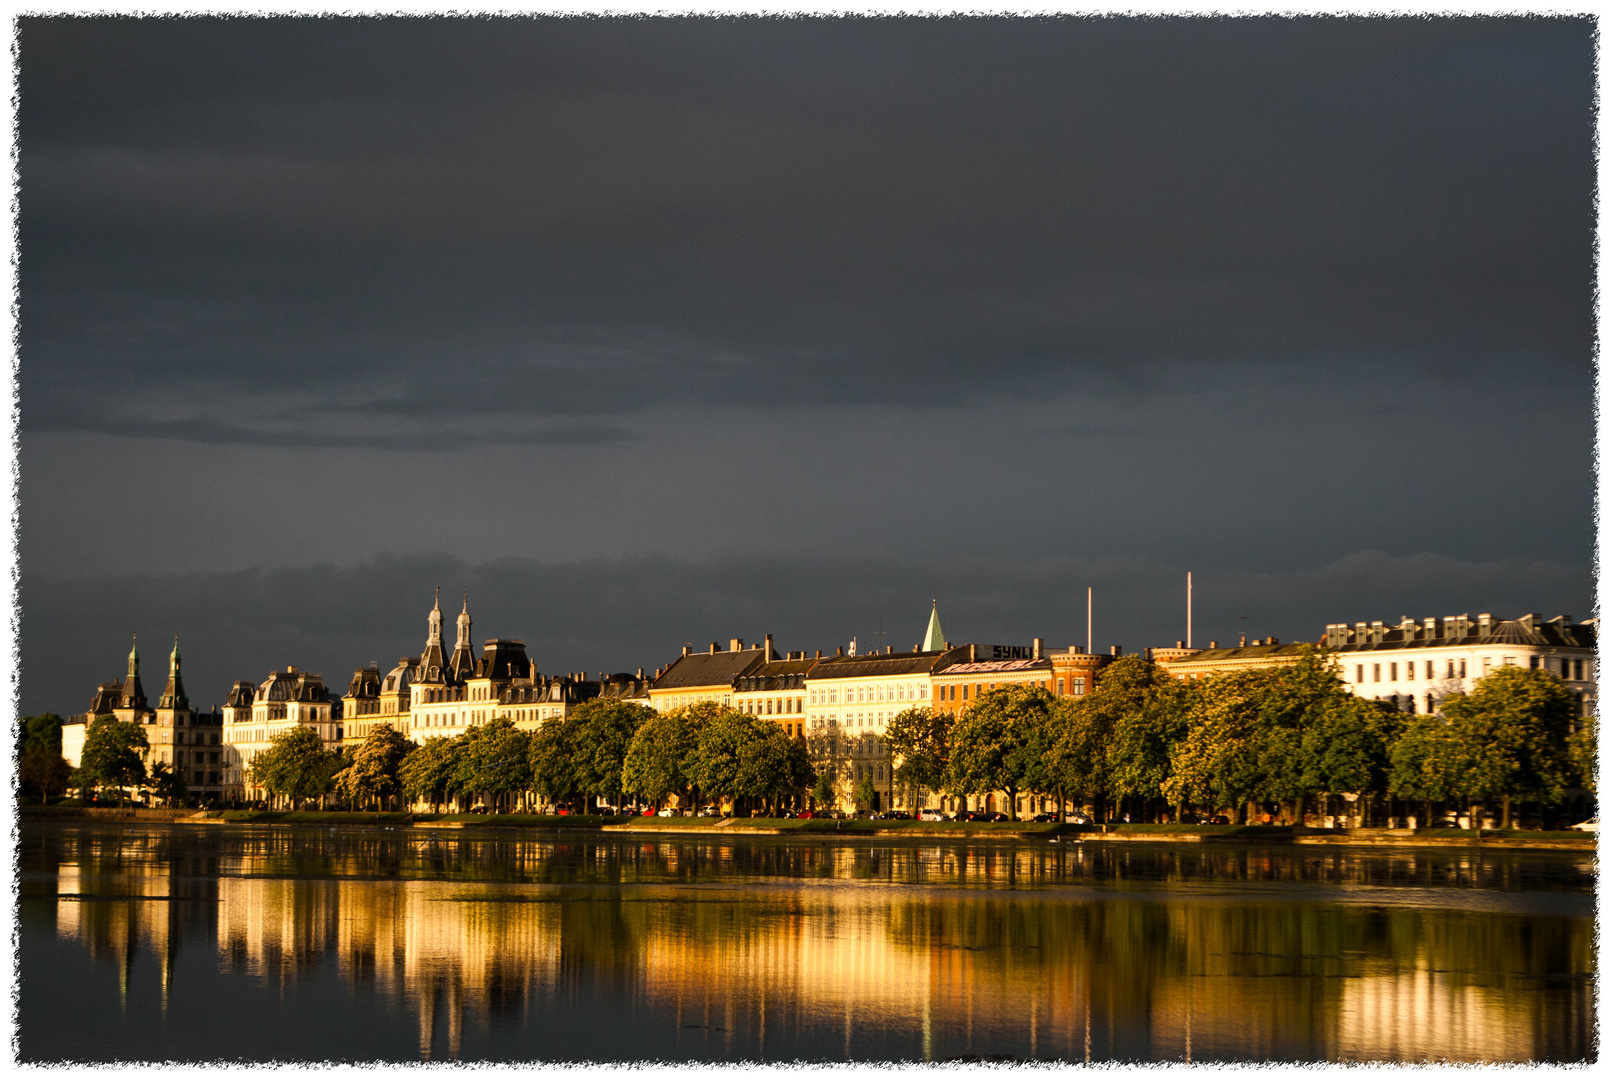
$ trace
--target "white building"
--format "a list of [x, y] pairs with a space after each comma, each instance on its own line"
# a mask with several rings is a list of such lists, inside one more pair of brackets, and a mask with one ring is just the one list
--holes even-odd
[[1484, 675], [1502, 665], [1546, 670], [1560, 676], [1579, 699], [1583, 716], [1594, 712], [1594, 656], [1596, 644], [1596, 619], [1574, 624], [1568, 615], [1546, 620], [1536, 613], [1505, 621], [1484, 612], [1472, 620], [1468, 614], [1417, 621], [1406, 616], [1391, 627], [1380, 621], [1328, 624], [1321, 645], [1335, 651], [1344, 683], [1358, 696], [1389, 700], [1406, 712], [1435, 711], [1437, 702], [1450, 693], [1467, 691]]

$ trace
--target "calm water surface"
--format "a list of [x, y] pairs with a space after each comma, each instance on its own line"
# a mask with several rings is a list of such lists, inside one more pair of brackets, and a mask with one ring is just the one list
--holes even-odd
[[646, 839], [590, 834], [256, 827], [24, 824], [21, 829], [20, 1049], [23, 1060], [838, 1060], [1057, 1059], [1073, 1061], [1372, 1060], [1576, 1061], [1594, 1058], [1593, 857], [1584, 854], [1181, 844], [1054, 844], [1043, 841]]

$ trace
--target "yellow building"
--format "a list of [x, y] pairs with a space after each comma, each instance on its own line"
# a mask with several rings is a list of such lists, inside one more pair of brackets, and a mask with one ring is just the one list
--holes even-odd
[[[774, 659], [756, 666], [734, 680], [732, 706], [741, 712], [770, 719], [778, 723], [790, 737], [804, 738], [805, 733], [806, 684], [810, 672], [820, 660], [820, 654], [808, 658], [804, 652], [790, 653], [784, 659]], [[765, 644], [766, 651], [771, 652], [771, 639], [768, 634]]]
[[326, 750], [339, 750], [343, 736], [338, 700], [331, 699], [319, 674], [301, 671], [293, 665], [283, 671], [275, 670], [253, 693], [249, 718], [241, 718], [239, 706], [233, 704], [237, 696], [232, 693], [225, 728], [234, 752], [226, 764], [241, 770], [243, 795], [249, 799], [263, 799], [267, 792], [250, 782], [247, 772], [255, 758], [270, 746], [274, 738], [298, 726], [308, 726], [318, 734]]
[[708, 652], [693, 652], [689, 646], [655, 679], [649, 690], [650, 705], [657, 711], [664, 712], [705, 701], [732, 707], [735, 679], [776, 658], [765, 643], [746, 647], [742, 639], [733, 638], [727, 650], [722, 650], [717, 642], [710, 643]]
[[1236, 647], [1220, 648], [1215, 640], [1206, 650], [1187, 650], [1180, 648], [1168, 650], [1153, 650], [1153, 658], [1169, 674], [1182, 679], [1196, 679], [1227, 672], [1288, 666], [1297, 662], [1304, 650], [1313, 646], [1303, 642], [1283, 643], [1276, 637], [1247, 641], [1243, 639]]

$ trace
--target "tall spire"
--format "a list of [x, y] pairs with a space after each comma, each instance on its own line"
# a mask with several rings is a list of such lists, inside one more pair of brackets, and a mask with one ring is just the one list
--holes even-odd
[[428, 617], [429, 631], [427, 642], [427, 647], [433, 645], [440, 647], [442, 643], [441, 630], [441, 614], [439, 604], [439, 586], [437, 586], [433, 607]]
[[457, 618], [457, 639], [454, 653], [448, 664], [448, 668], [456, 679], [461, 681], [470, 677], [474, 674], [476, 666], [471, 641], [472, 621], [467, 609], [467, 590], [464, 595], [464, 605], [461, 613]]
[[128, 656], [127, 674], [123, 684], [119, 707], [138, 711], [147, 708], [147, 700], [144, 695], [139, 673], [139, 656], [137, 650], [137, 635], [134, 635], [134, 643]]
[[188, 708], [189, 703], [183, 687], [181, 673], [181, 658], [178, 647], [178, 635], [175, 633], [174, 648], [170, 655], [170, 669], [167, 683], [158, 704], [158, 708], [183, 710]]
[[137, 634], [134, 634], [130, 652], [128, 656], [127, 676], [131, 679], [137, 679], [139, 674], [139, 656], [137, 650]]
[[939, 651], [945, 649], [945, 638], [937, 611], [937, 599], [935, 599], [926, 633], [920, 651]]

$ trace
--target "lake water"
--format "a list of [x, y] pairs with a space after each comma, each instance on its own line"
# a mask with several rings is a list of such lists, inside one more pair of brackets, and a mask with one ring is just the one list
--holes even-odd
[[1381, 1060], [1577, 1061], [1594, 1058], [1593, 856], [1575, 853], [1024, 841], [641, 838], [618, 835], [405, 829], [26, 824], [21, 827], [19, 1050], [23, 1060], [584, 1060], [739, 1061], [1053, 1059], [1072, 1061]]

